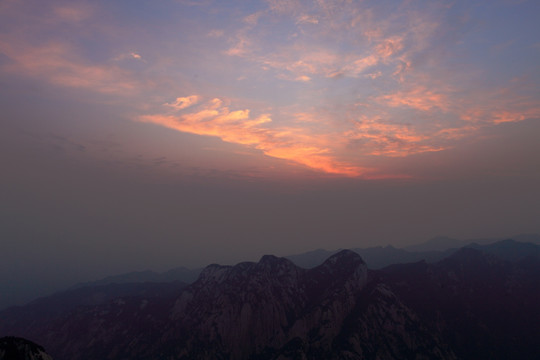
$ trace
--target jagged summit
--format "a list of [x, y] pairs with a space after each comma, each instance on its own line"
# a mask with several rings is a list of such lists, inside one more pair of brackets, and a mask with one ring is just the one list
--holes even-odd
[[285, 258], [281, 257], [277, 257], [273, 255], [263, 255], [259, 261], [256, 266], [259, 268], [262, 268], [272, 270], [276, 270], [280, 269], [283, 270], [287, 269], [291, 270], [292, 269], [296, 269], [297, 267], [293, 262]]
[[218, 282], [222, 280], [225, 275], [227, 270], [231, 268], [231, 266], [227, 266], [215, 264], [211, 264], [204, 268], [200, 274], [197, 282], [205, 282], [203, 283], [212, 282]]
[[365, 264], [364, 260], [363, 260], [359, 254], [353, 251], [348, 249], [344, 249], [329, 257], [323, 264], [333, 264], [342, 263], [340, 264], [348, 263], [346, 264], [353, 263], [361, 263]]
[[311, 289], [313, 294], [322, 293], [328, 293], [330, 288], [338, 288], [343, 289], [347, 292], [347, 296], [352, 296], [359, 291], [364, 288], [367, 282], [368, 271], [367, 266], [360, 255], [350, 250], [342, 250], [331, 256], [322, 264], [308, 271], [312, 280], [315, 279], [314, 283], [315, 287]]
[[259, 261], [259, 263], [272, 263], [277, 262], [281, 259], [280, 258], [274, 255], [263, 255]]
[[[290, 274], [295, 276], [308, 270], [306, 270], [297, 266], [289, 259], [272, 255], [263, 255], [258, 262], [244, 262], [231, 266], [212, 264], [203, 269], [197, 281], [205, 283], [210, 282], [219, 282], [234, 279], [238, 280], [244, 274], [254, 274], [260, 272], [282, 275]], [[340, 273], [341, 274], [345, 271], [354, 272], [361, 266], [363, 272], [367, 271], [365, 263], [361, 257], [356, 253], [350, 250], [342, 250], [328, 258], [323, 264], [318, 267], [318, 272]]]

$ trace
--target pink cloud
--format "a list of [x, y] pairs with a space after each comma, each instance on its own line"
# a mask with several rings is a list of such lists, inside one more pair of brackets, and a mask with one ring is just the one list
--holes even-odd
[[444, 111], [449, 110], [449, 101], [446, 95], [428, 89], [420, 86], [413, 89], [402, 91], [398, 91], [394, 93], [380, 96], [375, 99], [377, 101], [392, 107], [409, 107], [418, 110], [425, 111], [429, 111], [437, 108]]
[[163, 105], [165, 105], [173, 108], [177, 110], [181, 110], [189, 107], [196, 104], [199, 101], [200, 97], [196, 95], [191, 95], [193, 96], [183, 97], [179, 97], [172, 103], [167, 103]]
[[129, 75], [126, 71], [114, 66], [88, 64], [78, 58], [70, 48], [62, 43], [54, 42], [38, 46], [32, 46], [22, 43], [14, 43], [13, 39], [0, 38], [0, 49], [11, 61], [3, 66], [2, 71], [43, 79], [53, 84], [67, 87], [82, 88], [104, 93], [128, 94], [134, 92], [138, 85]]
[[199, 135], [214, 136], [227, 142], [252, 147], [261, 151], [267, 156], [291, 161], [325, 173], [347, 176], [360, 176], [372, 170], [348, 164], [339, 160], [333, 155], [329, 146], [331, 141], [324, 135], [311, 135], [306, 128], [292, 128], [288, 127], [274, 128], [265, 126], [272, 122], [269, 114], [263, 114], [253, 118], [248, 109], [232, 111], [217, 98], [210, 102], [199, 106], [196, 110], [180, 115], [162, 114], [146, 115], [139, 117], [140, 121], [156, 124], [180, 131]]
[[398, 124], [394, 124], [382, 121], [379, 117], [369, 118], [366, 116], [361, 116], [355, 124], [355, 129], [345, 135], [352, 140], [364, 140], [363, 150], [370, 155], [380, 156], [401, 157], [419, 153], [445, 150], [443, 146], [431, 144], [433, 137], [425, 134], [419, 134], [411, 126]]

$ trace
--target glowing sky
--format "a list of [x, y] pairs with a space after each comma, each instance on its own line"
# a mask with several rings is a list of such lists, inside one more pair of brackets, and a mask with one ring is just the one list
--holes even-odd
[[[166, 1], [158, 3], [145, 1], [103, 2], [21, 1], [2, 1], [1, 73], [76, 91], [81, 95], [126, 104], [126, 118], [197, 135], [215, 137], [244, 149], [322, 173], [368, 178], [415, 176], [395, 171], [384, 163], [388, 158], [443, 151], [483, 135], [487, 128], [539, 117], [540, 111], [538, 96], [538, 6], [532, 1], [487, 1], [483, 2], [437, 1]], [[242, 171], [242, 159], [226, 160], [227, 168]]]
[[52, 260], [72, 266], [66, 259], [98, 258], [105, 248], [128, 249], [124, 265], [113, 266], [121, 251], [110, 251], [109, 270], [158, 265], [197, 265], [207, 261], [236, 260], [263, 252], [283, 252], [413, 241], [441, 234], [462, 237], [509, 235], [520, 232], [539, 232], [540, 131], [540, 2], [529, 0], [452, 1], [248, 0], [79, 1], [1, 0], [0, 5], [0, 123], [4, 236], [14, 254], [12, 265], [40, 255], [20, 255], [33, 246], [67, 249]]

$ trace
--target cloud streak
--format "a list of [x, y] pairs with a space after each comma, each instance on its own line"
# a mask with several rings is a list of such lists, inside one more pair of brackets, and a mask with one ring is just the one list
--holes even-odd
[[35, 46], [31, 46], [14, 38], [0, 35], [0, 51], [10, 60], [1, 66], [4, 72], [21, 75], [26, 77], [43, 79], [52, 84], [66, 87], [86, 89], [107, 94], [126, 95], [133, 94], [141, 85], [125, 70], [116, 66], [104, 64], [89, 64], [78, 56], [75, 51], [65, 44], [58, 42], [51, 42]]
[[[291, 161], [325, 173], [349, 176], [360, 176], [366, 173], [369, 169], [353, 166], [337, 160], [332, 154], [329, 145], [329, 140], [323, 135], [309, 135], [305, 129], [288, 127], [280, 128], [273, 128], [266, 126], [273, 121], [268, 114], [262, 114], [256, 117], [252, 117], [248, 109], [231, 111], [228, 106], [223, 105], [222, 100], [215, 98], [190, 112], [179, 114], [158, 114], [141, 116], [139, 120], [144, 122], [153, 123], [183, 132], [207, 136], [214, 136], [230, 143], [249, 146], [262, 151], [265, 155], [276, 158]], [[189, 96], [176, 99], [182, 104], [186, 104], [185, 99], [196, 98], [196, 96]], [[177, 110], [184, 110], [188, 106], [178, 106]]]

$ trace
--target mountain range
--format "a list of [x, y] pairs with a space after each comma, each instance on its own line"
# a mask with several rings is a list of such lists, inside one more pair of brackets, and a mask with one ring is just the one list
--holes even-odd
[[[497, 242], [502, 239], [479, 239], [459, 240], [446, 237], [436, 237], [425, 242], [400, 248], [389, 245], [364, 248], [352, 248], [351, 250], [359, 254], [365, 261], [369, 269], [380, 269], [392, 264], [417, 262], [423, 260], [433, 263], [447, 257], [460, 248], [474, 243], [484, 245]], [[190, 269], [183, 267], [177, 267], [165, 272], [157, 272], [149, 270], [128, 272], [103, 278], [98, 280], [78, 283], [69, 287], [71, 289], [103, 285], [127, 283], [162, 282], [180, 281], [188, 284], [194, 282], [203, 268]], [[35, 298], [62, 290], [57, 285], [53, 288], [45, 282], [38, 282], [31, 289], [29, 284], [22, 287], [24, 294], [16, 290], [17, 287], [10, 286], [6, 288], [0, 287], [0, 311], [10, 306], [24, 304]], [[326, 259], [341, 250], [329, 250], [320, 249], [299, 254], [284, 256], [297, 265], [304, 268], [312, 268], [323, 263]], [[540, 234], [520, 234], [510, 238], [519, 242], [527, 242], [540, 245]]]
[[388, 266], [382, 269], [370, 269], [358, 253], [345, 249], [330, 256], [321, 264], [309, 269], [301, 268], [288, 259], [268, 255], [255, 262], [245, 262], [233, 266], [211, 265], [203, 269], [196, 281], [189, 285], [181, 282], [92, 285], [74, 289], [35, 301], [27, 306], [11, 308], [0, 312], [0, 334], [24, 337], [43, 345], [56, 360], [98, 359], [480, 359], [539, 359], [540, 351], [537, 342], [540, 331], [540, 247], [535, 244], [507, 240], [485, 245], [471, 245], [454, 251], [443, 259], [430, 263], [423, 261]]

